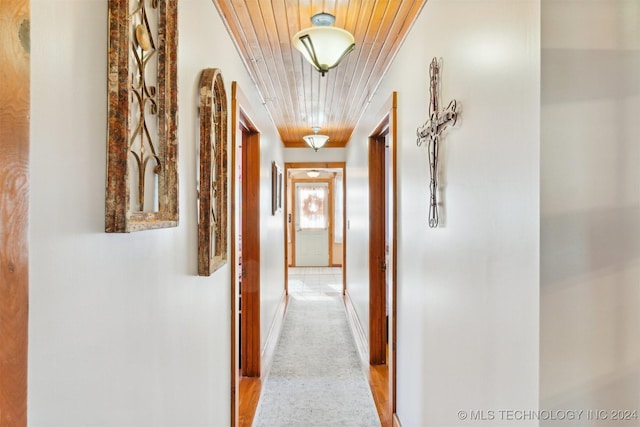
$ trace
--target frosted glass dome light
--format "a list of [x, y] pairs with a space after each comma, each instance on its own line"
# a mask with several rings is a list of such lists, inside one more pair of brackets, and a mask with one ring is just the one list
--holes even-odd
[[355, 48], [355, 40], [352, 34], [343, 29], [332, 26], [335, 21], [335, 17], [327, 13], [319, 13], [310, 18], [314, 26], [300, 31], [294, 35], [293, 40], [294, 47], [300, 51], [308, 62], [309, 62], [324, 76], [327, 71], [337, 66], [343, 58]]
[[303, 138], [307, 144], [317, 152], [329, 139], [329, 136], [325, 135], [317, 134], [320, 129], [319, 127], [313, 127], [312, 129], [314, 133], [313, 135], [309, 135], [303, 136]]

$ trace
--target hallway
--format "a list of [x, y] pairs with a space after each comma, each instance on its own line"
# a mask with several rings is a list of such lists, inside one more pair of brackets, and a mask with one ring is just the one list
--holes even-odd
[[[232, 148], [244, 145], [238, 127], [260, 132], [255, 163], [257, 207], [241, 211], [259, 224], [259, 260], [242, 259], [259, 273], [259, 311], [256, 315], [254, 355], [276, 346], [269, 333], [284, 311], [288, 247], [286, 231], [292, 222], [279, 183], [287, 182], [286, 164], [344, 164], [343, 266], [348, 315], [360, 319], [363, 342], [380, 316], [371, 315], [371, 270], [388, 268], [383, 258], [371, 257], [371, 191], [369, 148], [388, 116], [393, 141], [397, 232], [391, 242], [397, 253], [395, 293], [390, 300], [397, 308], [389, 340], [391, 399], [394, 425], [408, 427], [469, 426], [459, 416], [461, 409], [634, 410], [640, 401], [640, 265], [640, 1], [493, 0], [463, 1], [429, 0], [407, 31], [388, 67], [363, 53], [361, 41], [345, 62], [322, 78], [296, 51], [274, 50], [283, 60], [273, 63], [259, 52], [288, 33], [264, 32], [263, 20], [256, 20], [263, 42], [245, 59], [230, 32], [227, 19], [211, 0], [143, 1], [179, 7], [176, 57], [165, 57], [178, 72], [167, 82], [174, 98], [169, 109], [148, 108], [150, 124], [168, 112], [175, 113], [178, 181], [169, 186], [180, 217], [174, 227], [116, 234], [105, 232], [109, 113], [113, 100], [107, 86], [135, 75], [110, 66], [110, 6], [126, 3], [69, 0], [8, 0], [0, 5], [3, 94], [0, 110], [0, 189], [0, 319], [0, 343], [0, 389], [12, 398], [0, 402], [0, 425], [31, 426], [238, 426], [237, 347], [238, 264], [227, 247], [227, 261], [209, 276], [199, 276], [201, 197], [202, 138], [199, 82], [203, 71], [214, 67], [224, 75], [227, 129], [226, 181], [230, 187], [237, 162]], [[441, 143], [438, 192], [431, 190], [429, 151], [416, 145], [416, 129], [430, 117], [430, 63], [435, 56], [442, 64], [438, 105], [457, 99], [462, 116]], [[365, 81], [363, 67], [375, 67], [383, 77], [373, 91], [359, 91], [355, 100], [367, 108], [346, 139], [317, 107], [332, 103], [349, 88], [325, 91], [325, 84], [346, 75], [355, 91]], [[285, 93], [306, 102], [304, 131], [288, 147], [268, 110], [276, 106], [296, 117], [289, 97], [276, 90], [260, 91], [256, 83], [288, 83], [291, 79], [274, 80], [280, 72], [310, 76], [303, 88]], [[359, 38], [373, 35], [370, 17], [381, 16], [388, 2], [363, 2], [377, 11], [358, 20], [356, 13], [336, 12], [340, 29], [356, 25]], [[302, 136], [317, 124], [337, 147], [305, 148]], [[324, 5], [304, 2], [303, 14], [286, 20], [291, 35]], [[435, 195], [440, 214], [438, 228], [429, 227], [430, 196]], [[301, 2], [239, 2], [233, 4], [284, 8]], [[235, 242], [237, 218], [227, 216], [227, 246]], [[239, 206], [238, 194], [227, 191], [227, 209]], [[556, 427], [562, 423], [521, 422], [527, 427]], [[163, 182], [150, 168], [147, 183], [153, 187]], [[304, 284], [303, 296], [321, 292], [312, 284]], [[346, 118], [347, 103], [330, 111]], [[148, 81], [159, 97], [161, 86], [151, 77]], [[147, 31], [136, 23], [145, 46]], [[389, 108], [391, 94], [397, 94], [395, 108]], [[279, 182], [274, 164], [285, 172]], [[398, 2], [407, 9], [419, 2]], [[125, 29], [125, 16], [114, 28]], [[135, 114], [125, 122], [135, 126]]]
[[[272, 361], [266, 369], [261, 382], [261, 393], [254, 393], [254, 400], [261, 399], [253, 405], [241, 404], [241, 425], [267, 426], [280, 425], [340, 425], [367, 426], [380, 425], [380, 417], [384, 417], [387, 411], [377, 414], [372, 393], [377, 393], [366, 383], [370, 373], [364, 356], [358, 351], [342, 298], [342, 268], [289, 268], [289, 294], [285, 318]], [[375, 400], [381, 401], [379, 389]], [[253, 412], [256, 404], [255, 415], [242, 412]]]

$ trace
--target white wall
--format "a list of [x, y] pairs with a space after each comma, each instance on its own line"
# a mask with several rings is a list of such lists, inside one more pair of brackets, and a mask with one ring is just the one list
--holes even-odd
[[[256, 92], [211, 0], [180, 1], [179, 12], [179, 123], [180, 223], [178, 228], [123, 234], [104, 234], [104, 204], [106, 135], [107, 1], [32, 0], [31, 155], [29, 377], [29, 423], [33, 426], [177, 426], [229, 425], [229, 378], [230, 282], [229, 263], [208, 278], [197, 277], [196, 161], [197, 85], [202, 68], [221, 67], [229, 97], [231, 81], [237, 79], [246, 95], [252, 97]], [[263, 250], [263, 289], [267, 298], [262, 314], [273, 312], [272, 295], [282, 291], [283, 242], [281, 222], [270, 213], [270, 160], [282, 161], [282, 150], [277, 135], [260, 102], [255, 102], [253, 119], [262, 132], [261, 237], [270, 241], [270, 250]]]
[[[540, 12], [538, 0], [430, 0], [425, 6], [348, 145], [347, 191], [350, 228], [347, 233], [347, 282], [362, 324], [368, 325], [367, 255], [368, 251], [367, 136], [374, 128], [373, 115], [394, 90], [398, 92], [398, 204], [398, 369], [397, 412], [403, 427], [455, 426], [473, 423], [459, 420], [458, 411], [482, 410], [495, 412], [491, 425], [514, 426], [513, 421], [501, 419], [500, 409], [538, 409], [539, 207]], [[426, 152], [415, 144], [415, 130], [425, 122], [428, 114], [428, 66], [433, 56], [442, 58], [442, 106], [454, 97], [461, 104], [461, 119], [456, 127], [448, 131], [441, 147], [441, 227], [428, 229], [428, 172]], [[521, 426], [538, 424], [522, 421]]]
[[310, 148], [286, 148], [284, 152], [285, 161], [289, 163], [300, 162], [345, 162], [345, 148], [331, 148], [321, 149], [315, 152]]
[[[640, 263], [640, 151], [638, 141], [640, 129], [640, 5], [637, 1], [603, 0], [586, 2], [563, 0], [542, 0], [541, 216], [541, 287], [540, 392], [541, 406], [550, 409], [614, 410], [637, 410], [640, 399]], [[638, 421], [621, 422], [609, 416], [608, 420], [592, 421], [590, 425], [637, 425]], [[586, 425], [584, 418], [574, 425]]]

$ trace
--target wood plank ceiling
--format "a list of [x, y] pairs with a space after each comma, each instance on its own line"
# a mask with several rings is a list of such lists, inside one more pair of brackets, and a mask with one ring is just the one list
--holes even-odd
[[[320, 126], [322, 134], [330, 135], [326, 147], [345, 147], [357, 122], [426, 0], [404, 0], [388, 1], [366, 0], [336, 0], [332, 1], [310, 0], [213, 0], [238, 48], [245, 64], [257, 87], [286, 147], [308, 147], [301, 137], [312, 133], [311, 126]], [[356, 47], [340, 64], [322, 77], [292, 45], [292, 36], [300, 30], [311, 26], [310, 17], [319, 12], [332, 13], [336, 18], [335, 26], [346, 29], [354, 35]]]

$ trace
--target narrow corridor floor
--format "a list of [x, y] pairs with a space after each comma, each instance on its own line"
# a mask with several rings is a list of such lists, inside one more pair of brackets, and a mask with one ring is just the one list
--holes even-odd
[[289, 294], [298, 296], [321, 295], [326, 295], [335, 296], [336, 293], [341, 294], [343, 289], [342, 270], [340, 267], [293, 267], [289, 268], [288, 281], [288, 286]]
[[290, 271], [289, 280], [290, 297], [280, 337], [274, 353], [272, 364], [262, 388], [262, 392], [253, 423], [254, 427], [299, 426], [380, 426], [379, 420], [372, 395], [348, 323], [341, 295], [342, 283], [339, 269], [294, 269], [300, 271]]

